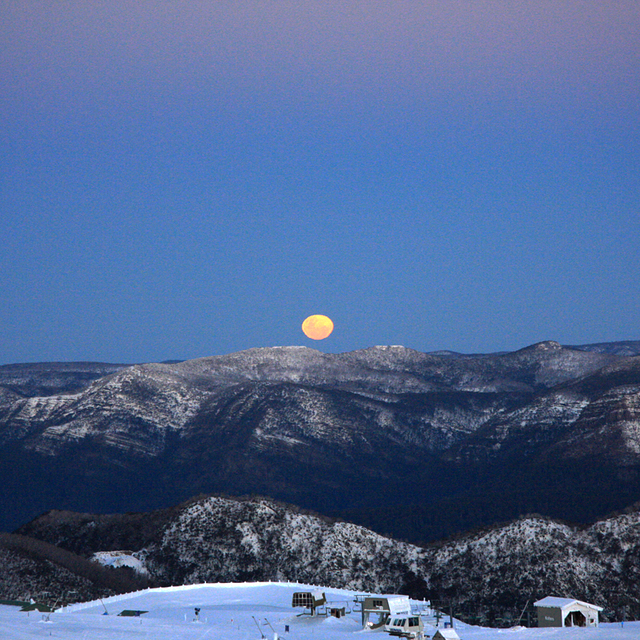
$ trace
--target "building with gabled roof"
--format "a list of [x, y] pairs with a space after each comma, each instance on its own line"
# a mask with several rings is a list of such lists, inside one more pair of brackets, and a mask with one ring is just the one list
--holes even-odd
[[460, 640], [460, 636], [459, 636], [454, 628], [444, 628], [442, 629], [438, 629], [433, 636], [431, 640]]
[[599, 614], [602, 610], [602, 607], [574, 599], [549, 596], [534, 603], [538, 611], [538, 627], [594, 627], [599, 625]]

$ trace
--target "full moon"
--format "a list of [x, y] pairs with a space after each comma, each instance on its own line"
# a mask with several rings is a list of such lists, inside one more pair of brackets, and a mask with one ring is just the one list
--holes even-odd
[[307, 317], [302, 324], [302, 329], [306, 336], [314, 340], [321, 340], [327, 338], [331, 333], [333, 331], [334, 325], [331, 319], [324, 315], [312, 315]]

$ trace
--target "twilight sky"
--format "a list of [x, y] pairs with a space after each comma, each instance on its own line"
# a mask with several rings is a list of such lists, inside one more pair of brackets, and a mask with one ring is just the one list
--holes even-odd
[[[547, 338], [571, 344], [640, 338], [640, 4], [635, 0], [414, 0], [45, 1], [5, 0], [0, 5], [0, 363], [56, 360], [153, 361], [214, 355], [254, 347], [300, 344], [335, 353], [381, 344], [400, 344], [423, 351], [485, 352], [516, 349]], [[312, 312], [330, 315], [336, 327], [329, 339], [317, 343], [302, 335], [300, 324]]]

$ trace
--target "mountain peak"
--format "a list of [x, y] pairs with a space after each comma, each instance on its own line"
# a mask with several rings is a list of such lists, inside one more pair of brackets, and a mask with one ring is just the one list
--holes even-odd
[[519, 350], [520, 352], [531, 351], [543, 352], [544, 351], [559, 351], [563, 349], [562, 345], [556, 341], [552, 340], [540, 341], [542, 342], [535, 343], [529, 346]]

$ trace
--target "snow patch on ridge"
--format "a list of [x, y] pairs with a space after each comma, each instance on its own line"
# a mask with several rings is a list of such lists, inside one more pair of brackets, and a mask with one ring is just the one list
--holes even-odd
[[104, 566], [116, 568], [125, 567], [129, 567], [133, 569], [138, 573], [145, 575], [149, 574], [148, 570], [142, 561], [131, 552], [127, 551], [104, 551], [94, 553], [90, 559]]

